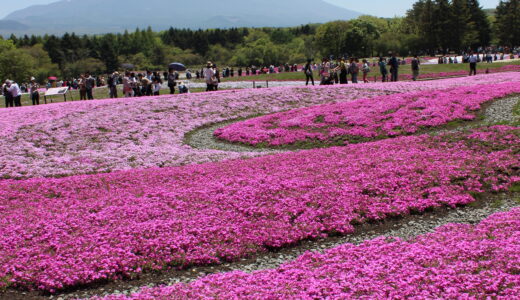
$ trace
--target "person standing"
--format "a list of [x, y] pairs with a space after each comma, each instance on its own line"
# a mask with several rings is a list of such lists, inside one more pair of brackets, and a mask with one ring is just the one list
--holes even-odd
[[469, 76], [476, 75], [477, 75], [477, 67], [478, 57], [473, 53], [472, 53], [469, 58], [470, 67], [470, 71]]
[[92, 100], [94, 99], [93, 94], [93, 89], [95, 86], [95, 80], [91, 75], [91, 74], [87, 72], [86, 75], [85, 82], [86, 94], [86, 98], [87, 96], [88, 100]]
[[40, 97], [39, 91], [40, 85], [37, 83], [35, 78], [31, 76], [30, 80], [29, 91], [32, 102], [32, 105], [39, 105], [39, 101]]
[[131, 74], [128, 70], [126, 73], [125, 71], [125, 75], [123, 78], [123, 92], [125, 97], [128, 98], [133, 97], [134, 95], [134, 90], [132, 84]]
[[411, 66], [413, 78], [413, 81], [416, 81], [419, 76], [419, 70], [420, 62], [418, 58], [418, 56], [414, 56], [414, 57], [411, 62]]
[[175, 94], [175, 88], [177, 83], [176, 82], [176, 76], [173, 69], [170, 69], [169, 72], [167, 79], [168, 86], [170, 90], [170, 94]]
[[339, 67], [340, 71], [339, 78], [339, 83], [342, 84], [348, 84], [348, 70], [347, 63], [344, 58], [343, 58], [340, 63]]
[[351, 58], [350, 61], [349, 72], [351, 75], [351, 79], [352, 83], [358, 83], [358, 79], [359, 67], [357, 63], [357, 59], [353, 58]]
[[15, 107], [20, 107], [22, 106], [21, 101], [22, 92], [19, 86], [16, 82], [12, 81], [8, 81], [7, 83], [6, 81], [7, 87], [7, 92], [11, 94], [14, 104]]
[[397, 54], [395, 53], [393, 53], [391, 58], [389, 61], [391, 77], [391, 81], [393, 82], [397, 82], [398, 81], [399, 65], [399, 61], [397, 58]]
[[118, 98], [118, 95], [117, 86], [119, 78], [119, 74], [118, 72], [114, 72], [110, 77], [109, 75], [108, 82], [109, 94], [110, 98]]
[[162, 87], [162, 83], [160, 78], [159, 77], [155, 77], [154, 79], [153, 86], [153, 94], [154, 96], [158, 96], [160, 95], [160, 91]]
[[333, 84], [331, 76], [331, 65], [328, 59], [327, 58], [323, 58], [320, 71], [320, 85], [329, 85]]
[[382, 76], [382, 82], [387, 82], [388, 80], [388, 73], [386, 59], [382, 57], [380, 57], [379, 61], [378, 65], [379, 63], [380, 72]]
[[143, 74], [138, 74], [139, 81], [141, 86], [141, 89], [140, 96], [151, 96], [152, 86], [152, 81], [146, 76], [141, 75]]
[[311, 81], [313, 86], [315, 85], [313, 75], [312, 65], [311, 62], [312, 62], [310, 58], [309, 60], [308, 58], [307, 63], [304, 68], [305, 76], [306, 74], [306, 85], [310, 84], [309, 83], [309, 81]]
[[363, 59], [363, 65], [362, 69], [363, 75], [363, 82], [365, 83], [369, 83], [368, 78], [368, 73], [370, 73], [370, 67], [368, 61], [365, 59]]
[[80, 100], [87, 100], [86, 82], [86, 79], [84, 75], [82, 74], [81, 74], [79, 79], [78, 84], [80, 96]]
[[218, 89], [219, 84], [221, 81], [221, 77], [220, 72], [216, 64], [213, 64], [213, 68], [216, 80], [213, 81], [213, 87], [216, 92]]
[[11, 80], [6, 80], [2, 87], [2, 92], [5, 98], [5, 104], [6, 108], [13, 107], [14, 107], [14, 104], [12, 95], [8, 90], [8, 84], [10, 81]]
[[215, 74], [215, 73], [212, 67], [212, 63], [210, 62], [208, 62], [205, 70], [204, 71], [204, 76], [207, 86], [206, 92], [213, 91], [214, 89], [213, 82], [216, 81]]

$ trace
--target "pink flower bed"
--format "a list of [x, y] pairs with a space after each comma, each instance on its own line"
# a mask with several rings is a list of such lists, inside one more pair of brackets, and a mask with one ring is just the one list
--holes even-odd
[[51, 291], [106, 280], [129, 277], [147, 270], [161, 269], [167, 266], [181, 267], [193, 264], [210, 264], [246, 257], [267, 249], [288, 246], [304, 239], [319, 237], [329, 233], [353, 233], [355, 224], [445, 205], [454, 206], [474, 201], [471, 193], [505, 190], [518, 179], [520, 132], [519, 128], [500, 126], [463, 136], [413, 136], [351, 146], [281, 154], [256, 158], [173, 168], [138, 170], [56, 179], [0, 180], [0, 285]]
[[[461, 76], [467, 76], [469, 72], [469, 64], [468, 66], [468, 70], [455, 71], [451, 72], [427, 73], [420, 74], [418, 78], [421, 79], [433, 79], [450, 77]], [[482, 66], [486, 66], [489, 74], [495, 73], [508, 72], [516, 72], [520, 71], [520, 65], [508, 65], [500, 67], [494, 67], [488, 64], [482, 64], [479, 72], [482, 73], [486, 72], [482, 68]], [[398, 76], [400, 80], [412, 80], [413, 76], [410, 74], [402, 74]]]
[[324, 253], [306, 253], [296, 260], [273, 270], [260, 271], [249, 274], [238, 271], [229, 273], [208, 276], [190, 284], [178, 284], [170, 287], [148, 288], [129, 297], [123, 296], [108, 296], [105, 300], [139, 299], [143, 300], [152, 299], [359, 299], [518, 299], [520, 294], [520, 209], [515, 209], [509, 212], [496, 214], [477, 225], [452, 224], [441, 227], [434, 233], [422, 236], [410, 241], [397, 239], [381, 238], [366, 242], [358, 246], [348, 244], [329, 250]]
[[266, 144], [272, 146], [290, 145], [297, 143], [318, 141], [327, 144], [343, 143], [346, 141], [372, 139], [412, 134], [423, 128], [435, 127], [443, 125], [455, 120], [473, 120], [482, 104], [495, 99], [520, 92], [520, 82], [452, 88], [447, 90], [389, 95], [349, 102], [325, 105], [288, 111], [260, 117], [233, 124], [215, 131], [214, 135], [223, 140], [253, 145]]
[[504, 73], [493, 75], [484, 75], [468, 78], [421, 82], [378, 83], [328, 87], [292, 87], [265, 89], [229, 91], [213, 93], [110, 100], [82, 101], [0, 110], [0, 178], [18, 178], [63, 176], [143, 168], [175, 166], [257, 156], [262, 154], [256, 153], [242, 153], [204, 149], [194, 149], [184, 144], [185, 135], [192, 130], [204, 125], [252, 115], [266, 114], [329, 103], [348, 102], [357, 99], [384, 95], [389, 92], [400, 92], [430, 90], [474, 84], [520, 81], [520, 73]]

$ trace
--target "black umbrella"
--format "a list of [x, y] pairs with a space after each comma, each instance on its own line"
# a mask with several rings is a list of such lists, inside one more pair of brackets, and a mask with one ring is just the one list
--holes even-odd
[[185, 66], [181, 63], [172, 63], [169, 65], [169, 69], [171, 69], [177, 71], [185, 71], [187, 69], [186, 66]]

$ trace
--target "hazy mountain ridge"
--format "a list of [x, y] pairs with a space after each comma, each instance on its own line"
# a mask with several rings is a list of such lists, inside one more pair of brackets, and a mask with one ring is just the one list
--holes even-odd
[[81, 33], [101, 33], [122, 31], [126, 29], [132, 30], [138, 27], [144, 28], [150, 26], [157, 30], [162, 30], [171, 27], [195, 29], [241, 27], [277, 27], [294, 26], [310, 23], [318, 23], [340, 19], [352, 19], [362, 14], [330, 4], [321, 0], [205, 0], [190, 1], [170, 0], [149, 0], [145, 2], [136, 0], [127, 0], [123, 2], [116, 0], [63, 0], [46, 5], [36, 5], [11, 13], [2, 22], [10, 22], [11, 26], [0, 27], [0, 33], [4, 34], [8, 31], [12, 31], [16, 34], [49, 32], [54, 33], [74, 32]]

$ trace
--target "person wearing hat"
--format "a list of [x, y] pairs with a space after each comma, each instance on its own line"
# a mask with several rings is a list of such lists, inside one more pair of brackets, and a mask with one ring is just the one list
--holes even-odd
[[35, 78], [31, 76], [30, 81], [29, 88], [30, 96], [32, 101], [32, 105], [39, 105], [39, 101], [40, 97], [39, 91], [40, 85], [37, 83]]
[[213, 69], [213, 65], [212, 63], [208, 61], [207, 64], [206, 68], [204, 71], [204, 76], [207, 86], [206, 92], [207, 91], [214, 91], [214, 82], [216, 81], [215, 70]]

